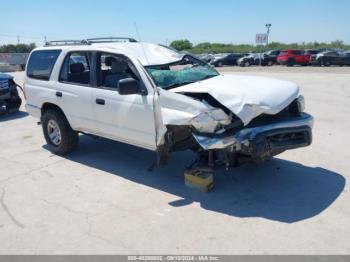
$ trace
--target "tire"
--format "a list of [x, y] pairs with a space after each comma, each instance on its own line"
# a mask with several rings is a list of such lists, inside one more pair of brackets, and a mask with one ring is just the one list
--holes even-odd
[[326, 67], [329, 67], [331, 65], [330, 61], [329, 61], [325, 59], [323, 60], [322, 61], [322, 65]]
[[244, 67], [249, 67], [251, 65], [250, 61], [245, 61], [244, 63]]
[[294, 59], [288, 59], [287, 62], [287, 66], [290, 67], [294, 66], [295, 62]]
[[[59, 155], [66, 155], [70, 153], [77, 147], [79, 138], [78, 133], [71, 128], [65, 116], [60, 112], [53, 110], [47, 110], [42, 117], [42, 125], [44, 136], [48, 146], [49, 150], [53, 153]], [[55, 132], [56, 129], [57, 127], [59, 132]]]
[[267, 66], [272, 66], [273, 64], [273, 62], [272, 61], [268, 61]]
[[218, 62], [217, 65], [217, 67], [223, 67], [223, 62]]

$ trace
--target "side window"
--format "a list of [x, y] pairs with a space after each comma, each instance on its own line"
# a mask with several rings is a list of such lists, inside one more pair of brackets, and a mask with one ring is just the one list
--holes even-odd
[[49, 80], [53, 68], [59, 55], [61, 52], [61, 50], [43, 50], [41, 51], [35, 51], [32, 53], [28, 62], [27, 69], [27, 76], [31, 78], [43, 80]]
[[324, 55], [330, 56], [334, 56], [338, 55], [334, 52], [329, 52]]
[[88, 52], [72, 52], [67, 55], [62, 66], [60, 74], [59, 81], [70, 83], [81, 84], [87, 85], [90, 84], [90, 53]]
[[133, 78], [138, 80], [138, 78], [131, 68], [126, 58], [116, 55], [105, 53], [99, 53], [97, 61], [99, 76], [99, 86], [111, 88], [117, 88], [120, 80], [128, 78]]

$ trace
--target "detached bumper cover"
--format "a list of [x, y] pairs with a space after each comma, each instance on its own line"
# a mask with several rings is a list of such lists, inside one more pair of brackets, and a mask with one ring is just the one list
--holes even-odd
[[264, 152], [272, 155], [283, 152], [285, 150], [308, 146], [312, 141], [312, 129], [314, 121], [311, 115], [304, 113], [298, 117], [290, 117], [287, 119], [278, 121], [274, 123], [251, 128], [246, 128], [232, 135], [223, 135], [209, 136], [198, 134], [193, 134], [194, 138], [203, 150], [228, 149], [231, 147], [233, 151], [240, 151], [243, 153], [251, 155], [258, 155]]

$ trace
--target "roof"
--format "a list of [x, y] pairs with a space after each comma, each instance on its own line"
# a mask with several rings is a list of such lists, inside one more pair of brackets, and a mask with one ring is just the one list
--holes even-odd
[[184, 54], [181, 54], [167, 47], [155, 44], [150, 43], [136, 42], [115, 42], [111, 43], [93, 43], [88, 45], [84, 44], [80, 45], [55, 45], [43, 47], [34, 50], [53, 50], [79, 51], [77, 50], [86, 51], [91, 50], [109, 52], [119, 54], [123, 54], [129, 57], [134, 57], [132, 58], [138, 59], [143, 66], [160, 65], [173, 63], [179, 61], [183, 58]]

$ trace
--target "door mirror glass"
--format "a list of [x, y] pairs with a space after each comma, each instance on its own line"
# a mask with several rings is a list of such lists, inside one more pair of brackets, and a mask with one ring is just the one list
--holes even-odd
[[142, 93], [141, 90], [141, 86], [138, 80], [137, 80], [133, 78], [124, 78], [126, 79], [121, 79], [118, 83], [118, 91], [120, 95], [125, 95], [138, 94]]

